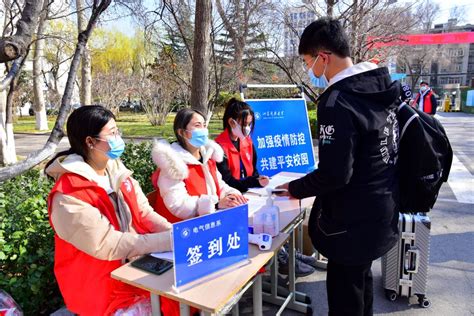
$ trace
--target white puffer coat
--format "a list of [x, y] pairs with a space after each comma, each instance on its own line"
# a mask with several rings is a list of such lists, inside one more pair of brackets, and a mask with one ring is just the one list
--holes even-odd
[[[202, 163], [198, 160], [188, 151], [180, 146], [177, 142], [170, 144], [165, 141], [155, 141], [152, 153], [153, 160], [160, 170], [160, 174], [157, 181], [157, 185], [164, 203], [168, 210], [177, 217], [184, 219], [190, 218], [214, 212], [216, 203], [225, 196], [232, 193], [241, 195], [239, 191], [229, 186], [223, 181], [220, 173], [216, 169], [216, 174], [220, 191], [220, 196], [217, 195], [217, 190], [216, 185], [209, 170], [209, 166], [208, 161], [212, 159], [217, 162], [222, 162], [224, 153], [222, 149], [218, 144], [213, 141], [209, 140], [207, 144], [200, 149], [203, 162]], [[188, 165], [201, 165], [203, 169], [208, 194], [199, 196], [193, 196], [189, 195], [186, 189], [184, 181], [189, 175]]]

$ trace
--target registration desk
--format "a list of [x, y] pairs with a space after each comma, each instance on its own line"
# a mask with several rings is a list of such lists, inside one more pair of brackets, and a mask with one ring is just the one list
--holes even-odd
[[[260, 251], [255, 245], [249, 244], [249, 260], [229, 271], [217, 272], [209, 277], [204, 279], [191, 287], [182, 289], [177, 293], [173, 288], [174, 281], [173, 277], [174, 273], [173, 268], [161, 275], [154, 275], [135, 268], [128, 263], [112, 272], [112, 277], [123, 282], [150, 292], [153, 311], [153, 315], [160, 315], [159, 302], [158, 296], [162, 296], [173, 299], [179, 302], [181, 315], [189, 315], [189, 306], [198, 308], [208, 315], [216, 314], [230, 311], [234, 305], [233, 313], [238, 315], [238, 305], [236, 304], [245, 291], [253, 285], [254, 315], [262, 315], [262, 298], [267, 301], [306, 313], [309, 306], [303, 302], [308, 301], [302, 293], [295, 292], [294, 259], [294, 235], [295, 229], [299, 228], [304, 218], [304, 210], [312, 204], [312, 199], [299, 200], [277, 197], [274, 203], [280, 207], [280, 222], [281, 232], [277, 237], [273, 238], [271, 251]], [[271, 271], [271, 282], [262, 286], [262, 278], [259, 270], [268, 264], [288, 239], [290, 243], [290, 258], [289, 288], [283, 292], [277, 286], [277, 259], [273, 260]], [[262, 198], [247, 194], [248, 199]], [[287, 175], [298, 177], [301, 175], [285, 173]], [[249, 210], [250, 217], [253, 212]]]

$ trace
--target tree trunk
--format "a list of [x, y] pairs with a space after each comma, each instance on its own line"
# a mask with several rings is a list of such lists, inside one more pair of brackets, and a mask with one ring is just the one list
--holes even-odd
[[[4, 165], [11, 164], [15, 162], [16, 156], [12, 154], [10, 149], [11, 147], [8, 143], [8, 139], [7, 134], [11, 134], [10, 128], [7, 128], [6, 119], [7, 115], [6, 114], [6, 93], [5, 89], [0, 91], [0, 165]], [[0, 64], [0, 73], [3, 73], [5, 68], [4, 64]]]
[[[91, 97], [91, 87], [92, 83], [91, 66], [91, 55], [86, 44], [81, 60], [81, 74], [80, 97], [80, 101], [82, 105], [88, 105], [92, 104]], [[86, 18], [84, 2], [83, 0], [76, 0], [76, 5], [78, 25], [78, 33], [84, 31], [87, 25], [86, 22]]]
[[31, 41], [32, 36], [35, 32], [38, 18], [42, 5], [42, 1], [32, 0], [25, 0], [25, 5], [20, 18], [16, 25], [16, 32], [13, 36], [0, 39], [0, 63], [2, 63], [16, 59], [24, 55]]
[[24, 160], [11, 166], [0, 169], [0, 183], [6, 180], [21, 174], [40, 163], [52, 155], [55, 151], [60, 141], [64, 135], [64, 125], [71, 109], [71, 100], [77, 72], [80, 63], [80, 59], [91, 33], [95, 26], [100, 15], [107, 9], [112, 0], [103, 0], [96, 6], [94, 6], [91, 16], [85, 31], [79, 34], [75, 52], [71, 64], [63, 96], [61, 101], [61, 105], [57, 119], [49, 138], [43, 148], [31, 154]]
[[[13, 98], [13, 94], [16, 86], [16, 81], [14, 77], [10, 82], [10, 87], [7, 94], [6, 99], [6, 122], [5, 126], [6, 134], [6, 150], [7, 156], [6, 154], [7, 159], [6, 164], [13, 164], [17, 162], [16, 155], [16, 150], [13, 129], [13, 106], [12, 102]], [[20, 64], [20, 69], [22, 66]]]
[[240, 85], [246, 81], [245, 78], [244, 74], [243, 63], [244, 47], [239, 45], [237, 46], [236, 44], [235, 49], [234, 62], [235, 66], [235, 70], [237, 82], [237, 90], [239, 89]]
[[47, 118], [46, 114], [45, 101], [43, 89], [44, 85], [42, 73], [42, 64], [44, 53], [44, 42], [43, 35], [45, 21], [47, 14], [49, 0], [44, 0], [42, 11], [39, 18], [38, 24], [37, 39], [35, 43], [34, 55], [33, 60], [33, 86], [34, 102], [33, 107], [35, 114], [36, 119], [36, 123], [35, 130], [48, 130]]
[[191, 95], [191, 107], [202, 112], [206, 115], [208, 108], [208, 84], [207, 82], [209, 73], [210, 37], [211, 13], [211, 0], [197, 0], [196, 4], [195, 27], [194, 41], [193, 58], [192, 81], [191, 84], [192, 88]]
[[[238, 90], [240, 85], [244, 80], [243, 61], [243, 57], [246, 44], [246, 35], [248, 32], [248, 23], [244, 23], [241, 29], [237, 30], [232, 24], [228, 18], [220, 0], [217, 0], [216, 3], [217, 10], [231, 39], [235, 49], [234, 56], [234, 62], [237, 90]], [[237, 1], [235, 5], [238, 7], [240, 6], [240, 1]], [[247, 15], [248, 14], [247, 10], [241, 14]], [[237, 14], [240, 16], [240, 13]], [[240, 12], [240, 10], [237, 11]]]
[[[8, 107], [7, 96], [7, 90], [13, 80], [19, 71], [21, 67], [22, 58], [18, 58], [12, 65], [9, 72], [6, 76], [0, 83], [0, 165], [8, 165], [16, 162], [16, 155], [13, 131], [11, 108]], [[5, 66], [2, 63], [3, 70]], [[4, 73], [1, 70], [0, 73]]]

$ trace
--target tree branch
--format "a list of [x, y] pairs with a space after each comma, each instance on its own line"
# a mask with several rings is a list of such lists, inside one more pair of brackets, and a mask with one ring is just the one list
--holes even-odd
[[27, 46], [30, 44], [32, 37], [36, 29], [39, 14], [42, 6], [42, 2], [37, 0], [26, 0], [24, 9], [23, 10], [21, 16], [16, 25], [17, 30], [15, 35], [0, 39], [0, 62], [4, 63], [5, 62], [16, 59], [25, 54]]
[[58, 116], [52, 131], [44, 147], [28, 156], [25, 160], [7, 167], [0, 169], [0, 182], [16, 176], [24, 172], [38, 164], [52, 155], [55, 151], [60, 141], [65, 134], [64, 130], [64, 126], [67, 117], [71, 109], [71, 100], [76, 76], [80, 61], [82, 55], [88, 40], [101, 14], [109, 7], [111, 0], [102, 0], [97, 5], [97, 0], [94, 0], [94, 9], [88, 22], [86, 29], [78, 35], [78, 40], [73, 58], [68, 75], [64, 93], [62, 98]]

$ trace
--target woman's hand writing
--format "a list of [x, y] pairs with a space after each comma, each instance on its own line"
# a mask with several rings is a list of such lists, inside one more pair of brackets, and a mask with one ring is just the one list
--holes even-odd
[[237, 206], [243, 204], [247, 203], [247, 200], [243, 195], [239, 194], [228, 194], [219, 201], [218, 206], [219, 209], [223, 209]]

